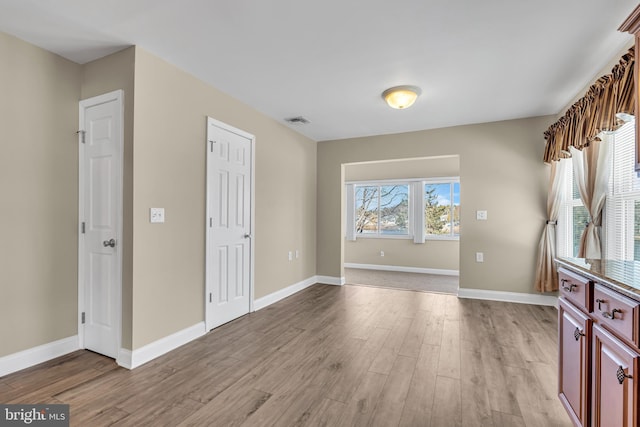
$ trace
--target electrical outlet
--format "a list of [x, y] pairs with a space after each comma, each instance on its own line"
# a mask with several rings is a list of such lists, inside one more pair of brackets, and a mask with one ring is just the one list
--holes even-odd
[[385, 256], [384, 251], [381, 250], [380, 252], [380, 256], [383, 257]]
[[291, 261], [293, 260], [293, 253], [294, 252], [290, 251], [288, 253], [288, 260]]
[[476, 212], [476, 219], [479, 220], [487, 220], [487, 211], [485, 210], [479, 210], [477, 211]]
[[483, 253], [481, 252], [476, 252], [476, 262], [481, 263], [484, 261], [483, 257]]
[[165, 221], [165, 215], [164, 208], [150, 208], [150, 222], [153, 223], [164, 223]]
[[295, 258], [298, 259], [299, 257], [299, 250], [296, 250], [295, 253]]

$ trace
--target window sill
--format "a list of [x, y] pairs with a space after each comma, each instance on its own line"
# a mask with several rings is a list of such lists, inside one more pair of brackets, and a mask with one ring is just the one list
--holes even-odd
[[425, 236], [425, 241], [459, 241], [461, 237], [457, 236], [442, 236], [432, 235], [429, 235]]
[[409, 240], [414, 238], [414, 236], [410, 235], [388, 235], [368, 234], [358, 234], [354, 237], [357, 238], [354, 240], [363, 239], [392, 239], [405, 240]]

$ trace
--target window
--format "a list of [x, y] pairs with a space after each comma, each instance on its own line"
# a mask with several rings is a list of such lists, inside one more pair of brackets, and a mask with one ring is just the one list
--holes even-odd
[[355, 185], [355, 207], [356, 211], [355, 226], [357, 234], [382, 235], [409, 235], [409, 183], [404, 184], [384, 185]]
[[[603, 257], [611, 259], [630, 260], [640, 260], [640, 179], [634, 170], [635, 162], [635, 126], [633, 121], [627, 123], [616, 131], [612, 140], [612, 164], [603, 217], [602, 235], [603, 249]], [[560, 209], [557, 232], [558, 256], [577, 257], [581, 236], [590, 217], [581, 200], [574, 178], [571, 160], [561, 160], [567, 162], [563, 184], [565, 197]]]
[[459, 236], [460, 226], [460, 186], [459, 182], [451, 182], [449, 183], [425, 183], [424, 190], [425, 214], [425, 232], [427, 236], [455, 237]]
[[612, 169], [605, 208], [605, 223], [603, 228], [606, 234], [605, 245], [605, 257], [612, 259], [631, 260], [640, 260], [640, 179], [634, 170], [635, 164], [635, 127], [633, 122], [629, 122], [616, 131], [613, 142]]
[[347, 183], [346, 188], [346, 236], [348, 240], [355, 240], [362, 237], [394, 238], [413, 238], [415, 243], [424, 243], [425, 239], [458, 239], [460, 228], [460, 188], [459, 177], [417, 180], [392, 180], [375, 182], [370, 181]]
[[564, 201], [561, 206], [558, 223], [558, 254], [562, 256], [577, 257], [582, 233], [586, 226], [589, 220], [589, 215], [581, 200], [578, 188], [574, 178], [571, 160], [567, 158], [567, 164], [564, 170], [565, 175], [563, 179], [565, 192]]

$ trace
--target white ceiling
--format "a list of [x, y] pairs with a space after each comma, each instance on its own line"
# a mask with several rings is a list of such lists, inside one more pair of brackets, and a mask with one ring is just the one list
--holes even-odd
[[[0, 0], [0, 29], [81, 64], [135, 44], [194, 75], [278, 121], [301, 114], [312, 122], [307, 125], [287, 125], [316, 141], [453, 126], [558, 113], [608, 63], [633, 42], [632, 36], [616, 30], [638, 3], [632, 0], [323, 0], [102, 0]], [[403, 84], [418, 85], [424, 93], [410, 110], [392, 110], [383, 103], [380, 95], [385, 88]]]

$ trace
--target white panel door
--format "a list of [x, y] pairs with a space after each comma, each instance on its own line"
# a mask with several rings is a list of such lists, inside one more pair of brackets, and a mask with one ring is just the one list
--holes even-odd
[[237, 318], [250, 312], [251, 305], [252, 245], [251, 227], [252, 213], [252, 175], [253, 137], [233, 128], [209, 118], [207, 136], [207, 248], [206, 325], [209, 330]]
[[116, 359], [120, 344], [121, 284], [122, 158], [122, 91], [105, 95], [80, 102], [80, 114], [81, 137], [80, 146], [80, 217], [81, 225], [79, 263], [81, 327], [82, 344], [85, 348]]

